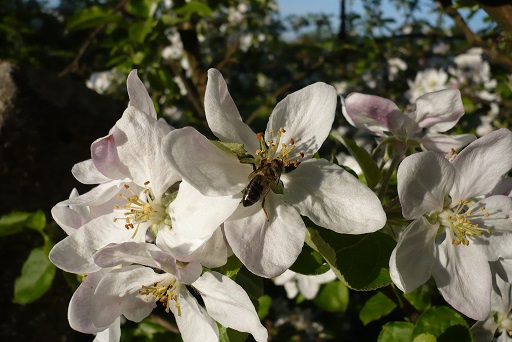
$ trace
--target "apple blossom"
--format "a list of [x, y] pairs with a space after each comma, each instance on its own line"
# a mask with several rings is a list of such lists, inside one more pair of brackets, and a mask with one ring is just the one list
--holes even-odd
[[500, 195], [492, 196], [478, 200], [476, 198], [490, 193], [503, 175], [512, 168], [512, 157], [510, 150], [512, 143], [512, 132], [506, 129], [501, 129], [471, 143], [450, 161], [433, 152], [421, 152], [405, 158], [398, 170], [398, 192], [404, 217], [412, 221], [400, 236], [390, 259], [390, 270], [391, 278], [398, 288], [407, 293], [412, 291], [429, 279], [432, 274], [443, 297], [456, 309], [471, 318], [481, 320], [486, 317], [490, 309], [491, 273], [488, 262], [512, 257], [512, 222], [511, 218], [512, 198]]
[[[180, 189], [178, 197], [170, 206], [173, 227], [181, 234], [193, 238], [209, 236], [217, 229], [218, 222], [224, 222], [224, 231], [228, 242], [234, 253], [252, 273], [266, 277], [278, 276], [291, 266], [299, 254], [304, 243], [306, 228], [300, 215], [308, 216], [314, 223], [340, 233], [359, 234], [376, 231], [384, 225], [386, 217], [379, 200], [372, 191], [340, 167], [324, 160], [312, 158], [330, 132], [336, 105], [336, 93], [333, 87], [322, 83], [313, 84], [288, 96], [277, 105], [270, 116], [266, 132], [257, 135], [243, 122], [221, 74], [216, 69], [210, 69], [205, 98], [205, 111], [209, 126], [218, 139], [224, 142], [242, 144], [252, 161], [256, 172], [248, 163], [241, 163], [237, 154], [218, 148], [193, 128], [184, 128], [170, 132], [164, 141], [168, 161], [190, 187], [187, 192]], [[266, 181], [255, 186], [263, 188], [278, 180], [280, 189], [271, 190], [254, 205], [240, 204], [250, 178], [256, 175]], [[267, 182], [262, 167], [277, 163], [293, 170], [289, 171], [276, 170], [280, 175]], [[219, 214], [215, 222], [208, 222], [200, 215], [205, 209], [204, 204], [196, 199], [201, 195], [210, 196], [206, 209]], [[194, 223], [195, 230], [180, 230], [180, 221]], [[179, 216], [172, 212], [173, 208], [188, 207], [187, 215]]]
[[380, 137], [386, 137], [390, 134], [396, 138], [404, 141], [404, 143], [415, 142], [421, 145], [424, 149], [446, 154], [453, 149], [459, 150], [475, 139], [472, 134], [446, 135], [441, 133], [454, 127], [464, 113], [464, 109], [459, 91], [455, 89], [448, 89], [422, 95], [416, 101], [416, 109], [412, 112], [402, 112], [394, 102], [378, 96], [353, 93], [348, 95], [343, 104], [343, 113], [348, 122], [355, 127], [366, 129]]
[[273, 279], [275, 284], [284, 286], [286, 292], [289, 299], [295, 298], [299, 292], [307, 299], [311, 300], [315, 298], [319, 290], [321, 285], [330, 282], [337, 278], [333, 271], [330, 268], [327, 272], [317, 275], [305, 275], [294, 272], [290, 270], [286, 270], [284, 273]]

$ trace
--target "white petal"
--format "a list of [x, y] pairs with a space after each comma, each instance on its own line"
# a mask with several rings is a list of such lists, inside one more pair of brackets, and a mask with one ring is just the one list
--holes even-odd
[[[476, 322], [471, 328], [472, 333], [474, 341], [480, 341], [484, 342], [493, 341], [494, 336], [498, 329], [499, 325], [495, 320], [494, 315], [489, 314], [491, 315], [483, 321]], [[505, 334], [507, 332], [502, 332]]]
[[412, 222], [402, 233], [399, 238], [397, 245], [393, 251], [389, 262], [391, 278], [397, 287], [406, 293], [411, 292], [424, 283], [430, 278], [432, 265], [434, 260], [434, 244], [438, 226], [430, 224], [424, 217], [420, 218]]
[[229, 278], [217, 272], [206, 272], [192, 285], [199, 291], [204, 302], [208, 313], [210, 316], [224, 326], [243, 332], [247, 332], [251, 333], [256, 341], [267, 341], [268, 337], [268, 332], [261, 324], [255, 309], [247, 293], [235, 282]]
[[146, 88], [143, 83], [139, 78], [137, 74], [137, 70], [135, 69], [129, 73], [127, 80], [127, 89], [130, 101], [129, 105], [133, 106], [153, 118], [157, 119], [157, 114], [155, 110], [153, 102], [150, 97], [148, 93]]
[[107, 326], [113, 323], [115, 319], [121, 315], [132, 321], [139, 322], [150, 314], [156, 306], [155, 302], [150, 300], [146, 301], [143, 298], [138, 292], [142, 289], [142, 285], [150, 286], [166, 278], [167, 274], [156, 274], [151, 268], [135, 265], [112, 270], [100, 280], [94, 294], [90, 299], [92, 302], [92, 307], [95, 314], [92, 318], [95, 325], [100, 326]]
[[315, 298], [320, 288], [321, 284], [312, 279], [311, 280], [311, 276], [303, 276], [297, 278], [297, 284], [300, 291], [304, 296], [306, 299], [311, 300]]
[[180, 184], [178, 195], [175, 200], [169, 206], [169, 214], [172, 220], [172, 227], [178, 234], [191, 239], [203, 238], [211, 236], [216, 229], [237, 209], [242, 197], [242, 192], [231, 195], [220, 197], [213, 197], [205, 196], [185, 181]]
[[73, 166], [71, 171], [74, 177], [79, 181], [84, 184], [97, 184], [104, 183], [111, 180], [107, 177], [106, 177], [100, 172], [96, 168], [91, 158], [82, 162], [78, 163]]
[[285, 272], [278, 276], [272, 279], [276, 285], [282, 285], [288, 282], [294, 281], [297, 275], [298, 274], [293, 271], [289, 270], [286, 270]]
[[[319, 82], [292, 93], [286, 97], [276, 105], [270, 117], [265, 134], [265, 140], [274, 139], [269, 131], [273, 130], [277, 133], [280, 128], [284, 128], [286, 132], [282, 134], [281, 143], [289, 144], [291, 138], [295, 139], [294, 140], [297, 152], [302, 152], [307, 156], [312, 156], [320, 147], [327, 137], [332, 127], [337, 101], [336, 90], [332, 86]], [[278, 145], [278, 151], [282, 147]]]
[[121, 221], [113, 222], [115, 216], [123, 216], [117, 212], [112, 214], [99, 217], [89, 222], [55, 245], [52, 249], [49, 255], [50, 260], [58, 267], [70, 273], [83, 274], [91, 273], [97, 271], [100, 267], [94, 264], [93, 256], [100, 248], [104, 247], [110, 243], [119, 243], [131, 241], [142, 242], [145, 240], [145, 233], [148, 226], [140, 225], [136, 235], [132, 238], [134, 231], [125, 229]]
[[288, 282], [283, 284], [284, 287], [288, 298], [291, 299], [295, 298], [299, 293], [299, 290], [297, 284], [295, 280]]
[[451, 152], [452, 149], [457, 150], [457, 151], [464, 147], [476, 139], [475, 135], [469, 134], [452, 135], [437, 133], [427, 132], [423, 137], [419, 139], [420, 143], [426, 150], [444, 154]]
[[445, 238], [443, 242], [437, 246], [437, 257], [433, 265], [432, 273], [440, 292], [448, 303], [458, 311], [471, 318], [477, 320], [483, 320], [487, 318], [490, 308], [490, 297], [492, 286], [492, 281], [490, 267], [485, 254], [481, 248], [474, 248], [471, 243], [467, 246], [463, 245], [452, 245], [450, 239]]
[[450, 194], [452, 198], [453, 203], [466, 199], [477, 196], [485, 195], [491, 192], [503, 175], [509, 171], [512, 167], [512, 153], [510, 153], [512, 144], [512, 133], [507, 129], [503, 128], [476, 140], [466, 147], [457, 157], [453, 162], [457, 175], [455, 181], [455, 185]]
[[220, 72], [215, 69], [208, 69], [208, 78], [204, 102], [205, 106], [205, 112], [208, 125], [217, 138], [222, 141], [229, 142], [240, 143], [244, 144], [246, 149], [250, 154], [254, 154], [256, 150], [260, 148], [256, 135], [242, 120], [238, 110], [228, 91], [226, 83]]
[[121, 161], [127, 168], [134, 182], [140, 186], [144, 186], [145, 182], [149, 181], [152, 182], [148, 185], [152, 190], [157, 199], [171, 186], [180, 179], [179, 175], [169, 164], [165, 162], [161, 146], [162, 140], [171, 130], [170, 126], [149, 116], [138, 110], [134, 107], [130, 106], [124, 113], [122, 117], [116, 124], [117, 129], [114, 134], [118, 155]]
[[452, 187], [455, 175], [455, 170], [448, 160], [433, 152], [421, 152], [409, 156], [403, 160], [398, 169], [397, 178], [398, 182], [397, 187], [403, 214], [406, 219], [414, 219], [419, 217], [424, 214], [442, 211], [444, 204], [444, 199]]
[[[116, 181], [110, 181], [99, 185], [95, 187], [89, 191], [83, 194], [69, 199], [59, 203], [58, 206], [69, 206], [67, 205], [76, 206], [95, 206], [103, 204], [110, 200], [123, 190], [122, 189], [123, 182], [115, 180]], [[113, 206], [110, 206], [110, 211], [112, 211]]]
[[120, 321], [120, 317], [118, 317], [108, 328], [101, 332], [97, 333], [93, 341], [94, 342], [116, 342], [120, 341], [121, 334]]
[[191, 295], [187, 289], [183, 286], [180, 290], [179, 304], [181, 313], [181, 316], [174, 305], [170, 305], [170, 309], [174, 315], [183, 340], [189, 342], [202, 342], [219, 341], [219, 332], [216, 322], [207, 314], [205, 309], [199, 305], [195, 298]]
[[51, 213], [53, 218], [56, 222], [66, 233], [66, 234], [70, 235], [78, 228], [85, 224], [87, 221], [84, 217], [74, 210], [66, 206], [62, 206], [56, 205], [51, 209]]
[[259, 202], [252, 206], [245, 208], [241, 206], [224, 224], [224, 229], [227, 240], [234, 253], [250, 271], [263, 277], [273, 277], [281, 274], [294, 263], [301, 251], [305, 238], [306, 228], [298, 212], [292, 207], [283, 202], [283, 196], [270, 193], [266, 196], [265, 207], [269, 217], [268, 222]]
[[110, 244], [98, 251], [94, 256], [94, 260], [97, 265], [104, 268], [107, 267], [114, 267], [118, 265], [125, 265], [136, 264], [154, 267], [159, 267], [158, 263], [153, 259], [149, 253], [149, 251], [162, 251], [158, 247], [152, 244], [132, 242], [127, 242], [119, 244]]
[[391, 131], [390, 123], [389, 121], [392, 116], [400, 117], [402, 113], [401, 112], [396, 104], [389, 100], [381, 97], [371, 95], [367, 95], [359, 93], [350, 93], [344, 101], [343, 112], [345, 117], [353, 126], [366, 129], [379, 136], [385, 136], [384, 132], [388, 132]]
[[507, 177], [509, 178], [505, 178], [499, 182], [492, 192], [492, 195], [503, 195], [507, 196], [512, 197], [512, 177]]
[[247, 183], [247, 177], [252, 171], [252, 167], [246, 164], [241, 164], [238, 159], [234, 154], [221, 150], [213, 145], [210, 141], [196, 130], [190, 127], [174, 130], [165, 137], [163, 142], [164, 154], [170, 164], [174, 167], [184, 180], [195, 188], [204, 195], [209, 196], [228, 196], [241, 192], [245, 187]]
[[386, 216], [378, 198], [371, 190], [342, 168], [323, 159], [314, 159], [303, 162], [289, 174], [283, 174], [281, 178], [284, 184], [284, 197], [286, 202], [298, 209], [301, 214], [310, 218], [315, 224], [341, 233], [356, 234], [366, 233], [375, 231], [383, 227], [386, 221]]
[[419, 127], [428, 128], [430, 132], [443, 132], [452, 128], [464, 114], [464, 108], [459, 90], [455, 89], [447, 89], [429, 93], [420, 96], [416, 101], [416, 115]]

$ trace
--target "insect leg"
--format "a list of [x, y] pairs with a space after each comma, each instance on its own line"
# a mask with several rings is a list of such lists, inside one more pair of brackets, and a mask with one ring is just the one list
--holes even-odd
[[262, 209], [266, 217], [266, 221], [269, 222], [269, 217], [264, 205], [265, 204], [265, 200], [266, 198], [267, 197], [263, 198], [262, 203]]

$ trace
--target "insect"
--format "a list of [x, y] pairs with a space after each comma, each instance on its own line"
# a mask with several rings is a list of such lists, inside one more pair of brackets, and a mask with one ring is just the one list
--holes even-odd
[[244, 207], [250, 206], [262, 199], [262, 207], [268, 222], [269, 220], [268, 214], [264, 206], [266, 196], [272, 187], [278, 182], [283, 171], [284, 164], [282, 160], [278, 159], [273, 159], [270, 161], [266, 161], [257, 169], [248, 176], [250, 180], [246, 188], [244, 189], [242, 203]]

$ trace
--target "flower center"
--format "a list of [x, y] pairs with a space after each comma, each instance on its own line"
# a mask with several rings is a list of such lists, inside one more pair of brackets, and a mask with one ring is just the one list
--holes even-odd
[[[151, 231], [155, 236], [158, 231], [165, 226], [171, 226], [171, 221], [167, 213], [165, 208], [161, 203], [161, 199], [156, 199], [152, 191], [148, 186], [150, 182], [148, 181], [144, 183], [145, 187], [140, 196], [134, 193], [127, 184], [124, 185], [125, 189], [131, 192], [132, 196], [126, 196], [120, 192], [118, 196], [125, 199], [127, 202], [124, 207], [123, 217], [114, 218], [114, 223], [118, 220], [124, 220], [126, 229], [135, 229], [132, 239], [136, 234], [141, 223], [150, 223], [150, 227]], [[117, 205], [113, 207], [118, 210], [122, 208]]]
[[281, 127], [277, 132], [277, 138], [276, 135], [276, 131], [270, 129], [270, 139], [266, 142], [264, 139], [264, 133], [258, 133], [257, 138], [260, 143], [260, 147], [255, 154], [261, 158], [256, 166], [258, 167], [269, 162], [274, 159], [278, 159], [282, 161], [285, 168], [293, 164], [297, 168], [300, 159], [304, 158], [304, 153], [300, 152], [293, 155], [289, 154], [296, 149], [295, 142], [292, 137], [288, 143], [281, 142], [282, 134], [286, 132], [284, 128]]
[[451, 234], [452, 242], [453, 245], [469, 245], [469, 238], [476, 236], [481, 236], [484, 232], [491, 233], [490, 229], [481, 227], [474, 221], [480, 219], [489, 217], [489, 214], [484, 207], [480, 207], [475, 213], [473, 210], [466, 210], [467, 206], [469, 202], [466, 200], [461, 200], [457, 206], [451, 209], [448, 209], [441, 213], [440, 217], [442, 226], [448, 227]]
[[171, 302], [174, 301], [174, 304], [177, 310], [178, 316], [181, 316], [181, 308], [179, 302], [179, 294], [182, 284], [178, 281], [172, 275], [162, 281], [157, 283], [155, 283], [151, 286], [142, 285], [142, 289], [137, 292], [141, 295], [146, 296], [144, 299], [145, 301], [149, 301], [149, 296], [153, 297], [155, 302], [159, 302], [165, 307], [165, 311], [169, 313]]

